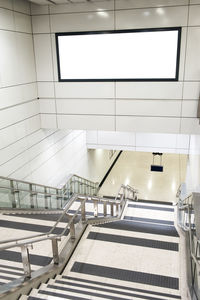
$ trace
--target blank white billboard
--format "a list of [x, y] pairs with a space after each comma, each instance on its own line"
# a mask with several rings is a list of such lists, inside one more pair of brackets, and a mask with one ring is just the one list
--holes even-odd
[[123, 81], [130, 80], [178, 80], [178, 73], [180, 50], [180, 42], [181, 28], [169, 28], [167, 29], [156, 29], [146, 30], [124, 31], [100, 32], [64, 33], [56, 34], [56, 38], [58, 61], [59, 81], [110, 81], [119, 80]]

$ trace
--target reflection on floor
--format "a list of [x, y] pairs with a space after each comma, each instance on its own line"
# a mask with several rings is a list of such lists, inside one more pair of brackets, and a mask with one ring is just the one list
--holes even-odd
[[[157, 172], [151, 172], [150, 167], [153, 161], [153, 157], [152, 153], [136, 152], [128, 151], [124, 151], [119, 158], [117, 162], [111, 171], [100, 191], [100, 194], [105, 195], [115, 195], [119, 187], [122, 183], [127, 184], [136, 188], [139, 190], [139, 199], [152, 200], [171, 202], [176, 201], [176, 192], [181, 182], [185, 180], [186, 169], [187, 159], [187, 155], [175, 154], [163, 154], [163, 158], [162, 162], [163, 166], [163, 173]], [[160, 162], [157, 156], [154, 164], [159, 164]]]

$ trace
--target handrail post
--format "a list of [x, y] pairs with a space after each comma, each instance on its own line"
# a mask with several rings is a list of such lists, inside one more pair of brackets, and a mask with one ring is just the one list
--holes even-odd
[[59, 260], [58, 245], [58, 240], [61, 240], [57, 238], [52, 238], [52, 248], [53, 258], [54, 264], [59, 264]]
[[59, 190], [57, 188], [56, 191], [56, 205], [58, 210], [60, 208], [59, 205], [59, 199], [61, 203], [61, 207], [62, 207], [63, 203], [62, 199], [63, 201], [63, 197], [59, 194]]
[[31, 208], [34, 208], [33, 193], [33, 187], [31, 183], [29, 184], [30, 196], [30, 200]]
[[114, 204], [112, 203], [110, 204], [111, 210], [111, 216], [114, 216]]
[[94, 217], [98, 217], [98, 203], [95, 199], [94, 202]]
[[12, 208], [16, 208], [17, 204], [16, 201], [14, 188], [14, 184], [13, 180], [10, 180], [11, 195], [12, 207]]
[[30, 264], [29, 249], [28, 250], [29, 246], [30, 245], [25, 245], [21, 246], [21, 254], [22, 260], [24, 271], [25, 278], [27, 279], [31, 277], [31, 268]]
[[103, 206], [104, 216], [107, 216], [107, 203], [105, 202], [104, 201]]
[[70, 227], [70, 232], [71, 240], [74, 241], [75, 239], [75, 227], [74, 222], [71, 222]]
[[119, 213], [119, 204], [116, 204], [116, 214], [118, 217]]
[[81, 218], [82, 222], [85, 222], [86, 220], [85, 207], [85, 200], [82, 200], [81, 205]]
[[45, 209], [48, 209], [48, 198], [47, 193], [47, 189], [45, 186], [44, 190], [45, 196], [44, 195], [45, 201]]

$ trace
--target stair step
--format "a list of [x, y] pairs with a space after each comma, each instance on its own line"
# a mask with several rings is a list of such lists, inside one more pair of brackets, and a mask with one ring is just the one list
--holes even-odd
[[[131, 287], [126, 285], [118, 284], [111, 283], [98, 281], [92, 280], [87, 279], [78, 277], [66, 276], [65, 275], [61, 276], [60, 275], [55, 278], [55, 282], [57, 282], [57, 280], [59, 280], [63, 281], [63, 284], [67, 284], [73, 282], [95, 286], [95, 288], [101, 287], [115, 289], [117, 292], [118, 290], [123, 291], [147, 293], [151, 295], [154, 295], [166, 297], [170, 297], [176, 299], [180, 299], [180, 296], [178, 295], [174, 295], [167, 293], [160, 292], [138, 288]], [[123, 284], [125, 283], [123, 282], [122, 282]]]
[[[45, 298], [41, 298], [38, 296], [30, 296], [26, 299], [31, 300], [41, 300]], [[20, 299], [19, 298], [19, 300], [20, 300]]]
[[138, 199], [137, 202], [149, 203], [159, 205], [163, 205], [172, 206], [173, 204], [173, 202], [160, 201], [152, 200]]
[[121, 220], [119, 221], [118, 221], [101, 225], [95, 225], [98, 227], [102, 227], [119, 230], [132, 231], [143, 233], [147, 233], [157, 235], [162, 235], [174, 237], [179, 237], [179, 235], [175, 227], [173, 226], [164, 225], [160, 224], [153, 224], [152, 222], [151, 226], [147, 223], [138, 222], [136, 221]]
[[124, 297], [131, 297], [131, 299], [135, 299], [135, 297], [141, 297], [141, 296], [145, 299], [155, 299], [152, 297], [157, 297], [155, 298], [156, 300], [158, 296], [159, 298], [160, 299], [164, 299], [168, 300], [169, 298], [174, 299], [180, 299], [180, 296], [177, 295], [175, 296], [165, 293], [161, 293], [157, 292], [144, 290], [137, 288], [131, 288], [127, 286], [119, 286], [117, 285], [98, 282], [86, 280], [78, 278], [70, 278], [72, 279], [67, 279], [55, 280], [55, 284], [52, 285], [55, 286], [68, 287], [76, 289], [77, 288], [81, 290], [85, 290], [98, 292], [103, 293], [107, 295], [113, 295], [117, 297], [120, 299]]
[[[30, 298], [30, 296], [35, 297], [36, 296], [37, 297], [39, 289], [33, 288], [30, 293], [29, 296]], [[28, 299], [29, 299], [29, 298], [28, 297]]]
[[100, 217], [96, 218], [88, 219], [87, 223], [91, 225], [96, 225], [105, 224], [111, 222], [117, 221], [120, 220], [116, 217]]
[[[132, 299], [137, 300], [168, 300], [172, 298], [166, 298], [155, 296], [151, 296], [147, 295], [137, 294], [131, 296], [122, 296], [118, 294], [110, 294], [97, 292], [96, 290], [90, 291], [89, 291], [85, 289], [81, 289], [79, 290], [70, 288], [56, 289], [52, 288], [47, 288], [43, 290], [40, 290], [37, 297], [44, 299], [63, 299], [82, 300], [86, 300], [93, 299], [98, 300], [102, 299], [121, 300], [128, 300]], [[31, 300], [30, 297], [29, 300]]]
[[28, 298], [28, 296], [27, 295], [23, 295], [18, 299], [21, 300], [27, 300]]
[[[137, 300], [141, 299], [146, 300], [164, 300], [181, 299], [180, 295], [176, 295], [165, 293], [144, 290], [136, 288], [131, 288], [127, 286], [123, 286], [112, 284], [99, 282], [85, 279], [59, 275], [54, 279], [50, 279], [49, 284], [42, 284], [38, 290], [32, 290], [31, 295], [27, 299], [31, 300], [38, 299], [71, 299], [75, 300], [86, 299], [102, 299], [123, 300], [127, 300], [132, 299]], [[25, 300], [25, 298], [20, 300]]]
[[87, 300], [91, 299], [91, 298], [79, 293], [73, 292], [75, 293], [69, 293], [71, 292], [65, 293], [67, 292], [62, 293], [62, 291], [53, 290], [49, 289], [44, 289], [46, 290], [40, 290], [38, 294], [38, 297], [44, 299], [54, 299], [58, 300], [59, 299], [63, 299], [80, 300]]

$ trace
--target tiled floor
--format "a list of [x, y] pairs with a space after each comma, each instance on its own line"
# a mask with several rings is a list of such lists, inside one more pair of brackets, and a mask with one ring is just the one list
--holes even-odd
[[[100, 191], [100, 194], [105, 195], [115, 195], [119, 187], [122, 183], [126, 185], [127, 184], [136, 188], [139, 190], [139, 198], [147, 200], [167, 201], [168, 202], [176, 201], [176, 192], [180, 184], [185, 181], [186, 170], [187, 160], [187, 156], [179, 154], [163, 154], [163, 173], [155, 172], [150, 172], [150, 165], [152, 164], [153, 158], [151, 153], [124, 151], [119, 158], [116, 164], [111, 171]], [[159, 164], [160, 162], [157, 156], [155, 160], [155, 164]]]

